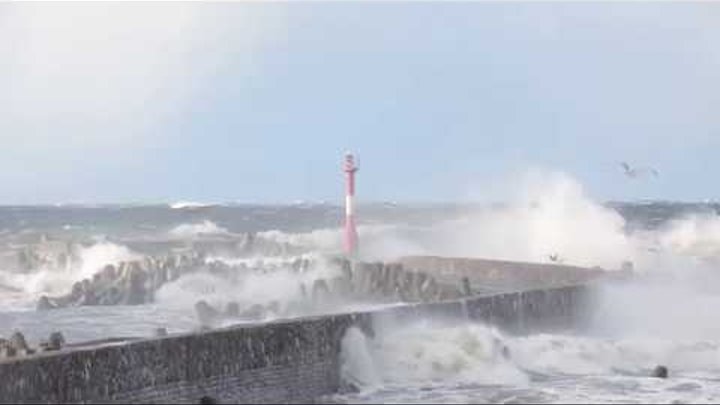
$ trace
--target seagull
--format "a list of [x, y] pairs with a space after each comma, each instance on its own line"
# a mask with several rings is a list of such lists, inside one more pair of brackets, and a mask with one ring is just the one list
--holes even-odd
[[558, 254], [556, 253], [554, 253], [548, 256], [551, 261], [554, 262], [558, 262], [559, 258]]
[[659, 173], [656, 169], [649, 167], [632, 167], [626, 162], [619, 162], [622, 167], [626, 176], [630, 178], [637, 178], [646, 174], [651, 174], [656, 177], [658, 177]]

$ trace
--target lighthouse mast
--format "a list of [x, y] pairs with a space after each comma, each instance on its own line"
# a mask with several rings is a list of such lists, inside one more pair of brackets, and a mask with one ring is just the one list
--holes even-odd
[[355, 192], [355, 173], [359, 170], [355, 165], [354, 156], [350, 153], [346, 153], [344, 163], [343, 170], [345, 174], [346, 187], [345, 202], [345, 223], [344, 246], [346, 255], [350, 257], [355, 257], [357, 253], [358, 236], [357, 234], [355, 216], [355, 204], [354, 200]]

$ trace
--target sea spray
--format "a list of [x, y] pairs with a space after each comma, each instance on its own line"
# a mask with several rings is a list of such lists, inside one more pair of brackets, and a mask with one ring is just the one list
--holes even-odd
[[[418, 244], [421, 238], [417, 237], [422, 235], [430, 229], [407, 225], [383, 224], [360, 224], [357, 229], [361, 243], [359, 250], [359, 259], [366, 260], [390, 260], [405, 255], [420, 254], [425, 253], [427, 249]], [[289, 233], [275, 230], [258, 233], [258, 236], [280, 243], [288, 243], [292, 245], [301, 246], [313, 251], [334, 254], [342, 252], [342, 241], [343, 229], [339, 228], [333, 228], [319, 229], [304, 233]]]
[[50, 266], [44, 266], [33, 269], [26, 273], [0, 272], [0, 283], [7, 285], [22, 291], [26, 294], [24, 307], [29, 303], [35, 301], [39, 295], [44, 294], [56, 295], [66, 293], [75, 282], [90, 278], [109, 264], [115, 265], [124, 261], [138, 260], [142, 257], [125, 246], [103, 241], [87, 246], [78, 246], [71, 253], [74, 257], [66, 268], [57, 268]]
[[378, 373], [376, 364], [373, 355], [370, 341], [362, 331], [356, 327], [352, 327], [347, 330], [341, 342], [341, 377], [348, 383], [356, 387], [360, 387], [367, 389], [378, 386], [381, 382]]
[[472, 323], [450, 324], [426, 320], [407, 324], [398, 324], [379, 328], [372, 339], [367, 338], [358, 330], [351, 329], [345, 337], [343, 348], [343, 365], [344, 375], [354, 383], [366, 384], [370, 386], [383, 385], [422, 385], [441, 382], [507, 385], [524, 385], [529, 381], [527, 375], [514, 364], [510, 353], [505, 346], [505, 338], [494, 328]]
[[[231, 259], [224, 261], [233, 265], [244, 264], [249, 265], [243, 270], [238, 270], [232, 279], [225, 278], [207, 273], [192, 273], [164, 285], [155, 294], [155, 303], [160, 306], [191, 309], [197, 301], [204, 300], [214, 306], [223, 308], [230, 302], [237, 302], [244, 308], [254, 305], [267, 305], [275, 302], [282, 308], [291, 312], [302, 311], [301, 307], [293, 307], [293, 304], [303, 300], [301, 285], [304, 285], [308, 291], [316, 280], [328, 279], [340, 274], [340, 270], [319, 256], [301, 256], [294, 258], [300, 260], [312, 258], [312, 265], [304, 271], [294, 269], [286, 263], [293, 262], [293, 257], [282, 261], [270, 258]], [[211, 260], [225, 260], [215, 258]]]
[[228, 230], [219, 226], [215, 223], [206, 219], [205, 221], [199, 223], [183, 224], [177, 226], [168, 232], [169, 236], [173, 238], [188, 239], [199, 237], [205, 235], [225, 235], [230, 234]]
[[[437, 399], [448, 399], [457, 396], [494, 394], [495, 398], [509, 397], [520, 392], [543, 401], [566, 401], [594, 398], [611, 398], [628, 387], [645, 387], [635, 394], [655, 398], [666, 397], [671, 393], [696, 402], [698, 398], [694, 390], [704, 388], [697, 382], [720, 370], [720, 343], [716, 341], [677, 341], [661, 338], [636, 338], [612, 339], [589, 336], [554, 334], [536, 334], [525, 336], [508, 336], [489, 326], [468, 321], [452, 324], [424, 320], [382, 327], [371, 339], [355, 327], [348, 330], [342, 342], [342, 378], [361, 390], [358, 398], [381, 398], [391, 401], [413, 398], [417, 401], [422, 392], [429, 389]], [[659, 382], [649, 378], [653, 369], [658, 363], [666, 366], [674, 373], [673, 382]], [[546, 397], [545, 387], [554, 393]], [[571, 386], [565, 386], [565, 381], [572, 381]], [[503, 348], [507, 348], [507, 356], [503, 356]]]

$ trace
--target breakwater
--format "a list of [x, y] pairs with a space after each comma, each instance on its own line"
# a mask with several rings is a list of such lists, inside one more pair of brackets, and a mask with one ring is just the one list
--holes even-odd
[[410, 304], [371, 311], [288, 320], [210, 330], [202, 332], [154, 338], [113, 345], [79, 347], [56, 352], [47, 352], [24, 358], [9, 359], [0, 363], [0, 401], [4, 403], [199, 403], [203, 397], [223, 403], [276, 402], [307, 402], [338, 392], [342, 385], [339, 369], [341, 340], [349, 327], [356, 325], [371, 333], [373, 320], [379, 317], [395, 317], [402, 319], [417, 317], [459, 317], [491, 323], [511, 333], [522, 333], [538, 330], [572, 328], [581, 319], [590, 297], [591, 288], [588, 283], [497, 294], [473, 296], [436, 302]]

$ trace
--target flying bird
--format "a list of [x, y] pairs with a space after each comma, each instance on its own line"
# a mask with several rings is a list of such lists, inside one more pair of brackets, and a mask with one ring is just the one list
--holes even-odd
[[626, 162], [619, 162], [622, 167], [625, 175], [630, 178], [637, 178], [646, 175], [653, 175], [654, 177], [658, 177], [659, 173], [656, 169], [649, 167], [632, 167]]

